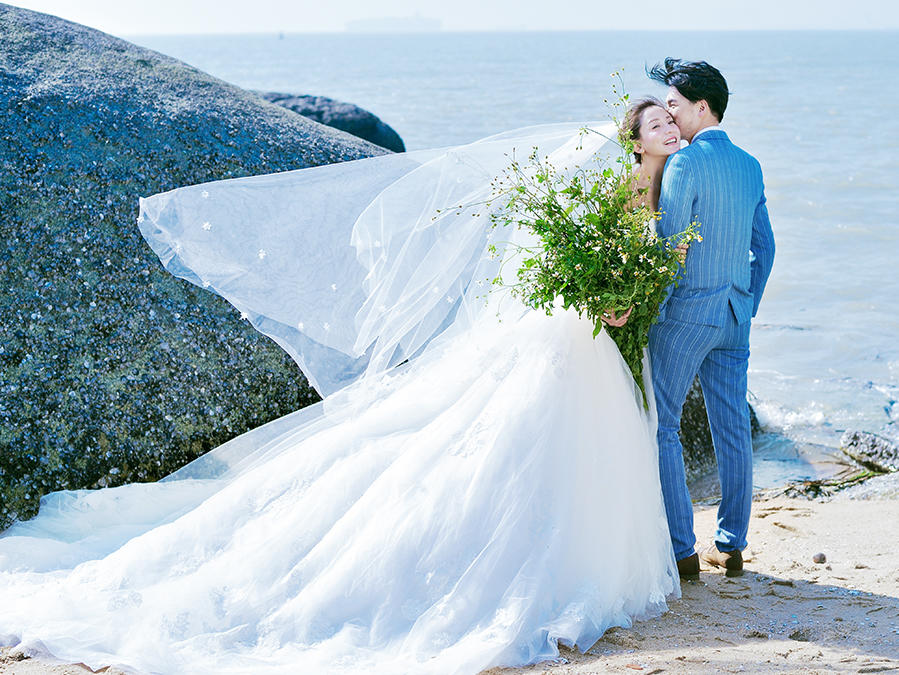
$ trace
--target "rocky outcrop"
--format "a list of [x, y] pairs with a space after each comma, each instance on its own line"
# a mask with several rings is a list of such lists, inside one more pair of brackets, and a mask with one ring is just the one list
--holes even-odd
[[841, 437], [840, 448], [843, 453], [864, 468], [877, 473], [886, 473], [899, 472], [899, 446], [888, 439], [873, 433], [861, 431], [847, 431]]
[[232, 436], [303, 406], [316, 398], [292, 361], [268, 339], [255, 332], [224, 300], [167, 274], [141, 238], [136, 225], [138, 197], [210, 180], [293, 169], [381, 154], [384, 150], [343, 132], [313, 122], [168, 57], [59, 18], [0, 4], [0, 279], [0, 527], [33, 514], [40, 495], [49, 491], [157, 479]]
[[405, 152], [405, 146], [399, 135], [389, 126], [372, 113], [353, 104], [334, 100], [323, 96], [295, 95], [273, 92], [257, 92], [262, 98], [291, 110], [314, 121], [339, 129], [395, 152]]

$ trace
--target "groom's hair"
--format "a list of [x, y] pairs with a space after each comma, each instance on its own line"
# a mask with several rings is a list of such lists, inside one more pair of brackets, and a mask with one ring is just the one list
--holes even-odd
[[726, 81], [719, 70], [704, 61], [694, 62], [668, 57], [663, 62], [645, 70], [649, 78], [662, 84], [675, 87], [684, 97], [694, 103], [701, 100], [705, 100], [718, 121], [722, 121], [727, 106], [729, 93]]

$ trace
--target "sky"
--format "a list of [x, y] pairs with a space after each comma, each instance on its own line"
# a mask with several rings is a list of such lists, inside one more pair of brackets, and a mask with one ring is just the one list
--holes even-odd
[[566, 0], [562, 3], [543, 0], [349, 0], [91, 0], [12, 0], [9, 4], [52, 14], [120, 36], [148, 34], [287, 32], [291, 33], [344, 31], [346, 23], [352, 20], [418, 16], [440, 20], [443, 30], [459, 31], [482, 30], [663, 30], [818, 29], [899, 29], [899, 2], [889, 0], [770, 0], [705, 2], [698, 10], [690, 11], [690, 2], [665, 0]]

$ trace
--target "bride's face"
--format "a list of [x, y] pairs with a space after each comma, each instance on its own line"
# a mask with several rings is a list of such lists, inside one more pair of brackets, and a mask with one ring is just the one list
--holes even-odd
[[650, 106], [642, 113], [640, 123], [639, 138], [635, 143], [635, 151], [644, 156], [668, 156], [680, 149], [680, 131], [671, 115], [664, 109], [658, 106]]

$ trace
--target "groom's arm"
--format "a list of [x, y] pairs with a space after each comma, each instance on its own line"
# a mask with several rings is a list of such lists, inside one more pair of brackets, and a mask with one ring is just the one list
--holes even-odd
[[692, 212], [695, 195], [694, 179], [689, 155], [682, 151], [673, 154], [667, 160], [663, 174], [658, 209], [661, 214], [661, 218], [657, 226], [658, 233], [664, 238], [685, 230], [693, 220]]
[[773, 233], [768, 214], [764, 192], [762, 191], [761, 197], [755, 211], [752, 227], [751, 249], [755, 257], [751, 265], [750, 291], [754, 297], [753, 318], [757, 313], [764, 290], [773, 265], [775, 250], [775, 245]]

